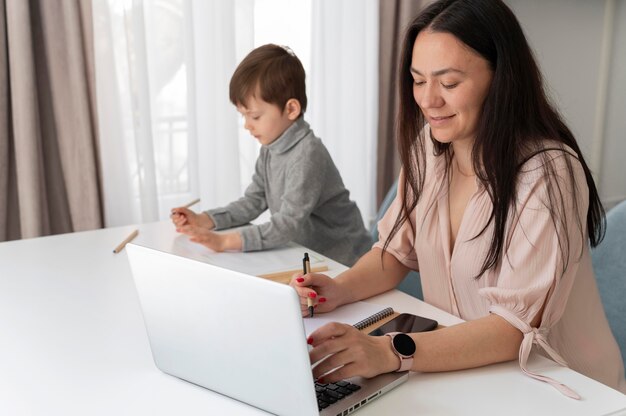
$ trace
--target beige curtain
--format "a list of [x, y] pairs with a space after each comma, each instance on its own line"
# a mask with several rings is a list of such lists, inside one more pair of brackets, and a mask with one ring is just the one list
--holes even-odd
[[87, 0], [0, 0], [0, 241], [99, 228], [102, 224], [102, 216], [97, 156], [92, 37], [91, 2]]
[[396, 116], [398, 104], [397, 82], [398, 62], [405, 27], [418, 13], [421, 9], [432, 2], [432, 0], [380, 0], [379, 28], [379, 114], [378, 137], [377, 166], [377, 205], [379, 206], [390, 187], [397, 177], [400, 169], [400, 162], [396, 148], [395, 131]]

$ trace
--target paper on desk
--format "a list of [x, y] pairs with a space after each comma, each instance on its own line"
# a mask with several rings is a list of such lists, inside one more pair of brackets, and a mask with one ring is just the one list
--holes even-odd
[[[176, 254], [196, 258], [217, 266], [247, 274], [256, 275], [269, 274], [289, 270], [302, 270], [302, 259], [304, 255], [304, 249], [294, 244], [289, 244], [276, 250], [267, 250], [255, 252], [225, 252], [217, 253], [197, 243], [190, 241], [188, 237], [184, 235], [179, 235], [175, 240]], [[325, 258], [319, 254], [308, 251], [310, 262], [312, 268], [324, 263]]]
[[326, 324], [332, 322], [338, 322], [353, 325], [363, 320], [373, 316], [387, 308], [383, 306], [361, 301], [344, 305], [331, 312], [327, 313], [315, 314], [313, 318], [307, 317], [303, 318], [307, 338], [313, 331]]

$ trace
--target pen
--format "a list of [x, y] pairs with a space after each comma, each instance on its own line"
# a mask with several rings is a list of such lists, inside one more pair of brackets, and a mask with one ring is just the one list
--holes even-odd
[[[310, 273], [310, 261], [308, 253], [304, 253], [303, 264], [303, 273], [306, 274]], [[307, 297], [307, 305], [309, 313], [309, 317], [313, 317], [314, 313], [314, 310], [313, 299], [309, 297]]]

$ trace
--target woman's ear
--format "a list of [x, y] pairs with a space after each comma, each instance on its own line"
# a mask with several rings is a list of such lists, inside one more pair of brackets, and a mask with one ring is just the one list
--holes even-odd
[[285, 105], [285, 112], [289, 120], [295, 120], [300, 116], [301, 112], [301, 105], [298, 99], [292, 98], [287, 101]]

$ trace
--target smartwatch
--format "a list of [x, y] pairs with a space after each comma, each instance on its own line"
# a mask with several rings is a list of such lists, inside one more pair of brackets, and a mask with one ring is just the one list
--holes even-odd
[[384, 334], [390, 338], [392, 350], [400, 360], [400, 367], [395, 371], [399, 372], [408, 371], [412, 367], [416, 346], [414, 340], [407, 334], [399, 332], [391, 332], [391, 333]]

